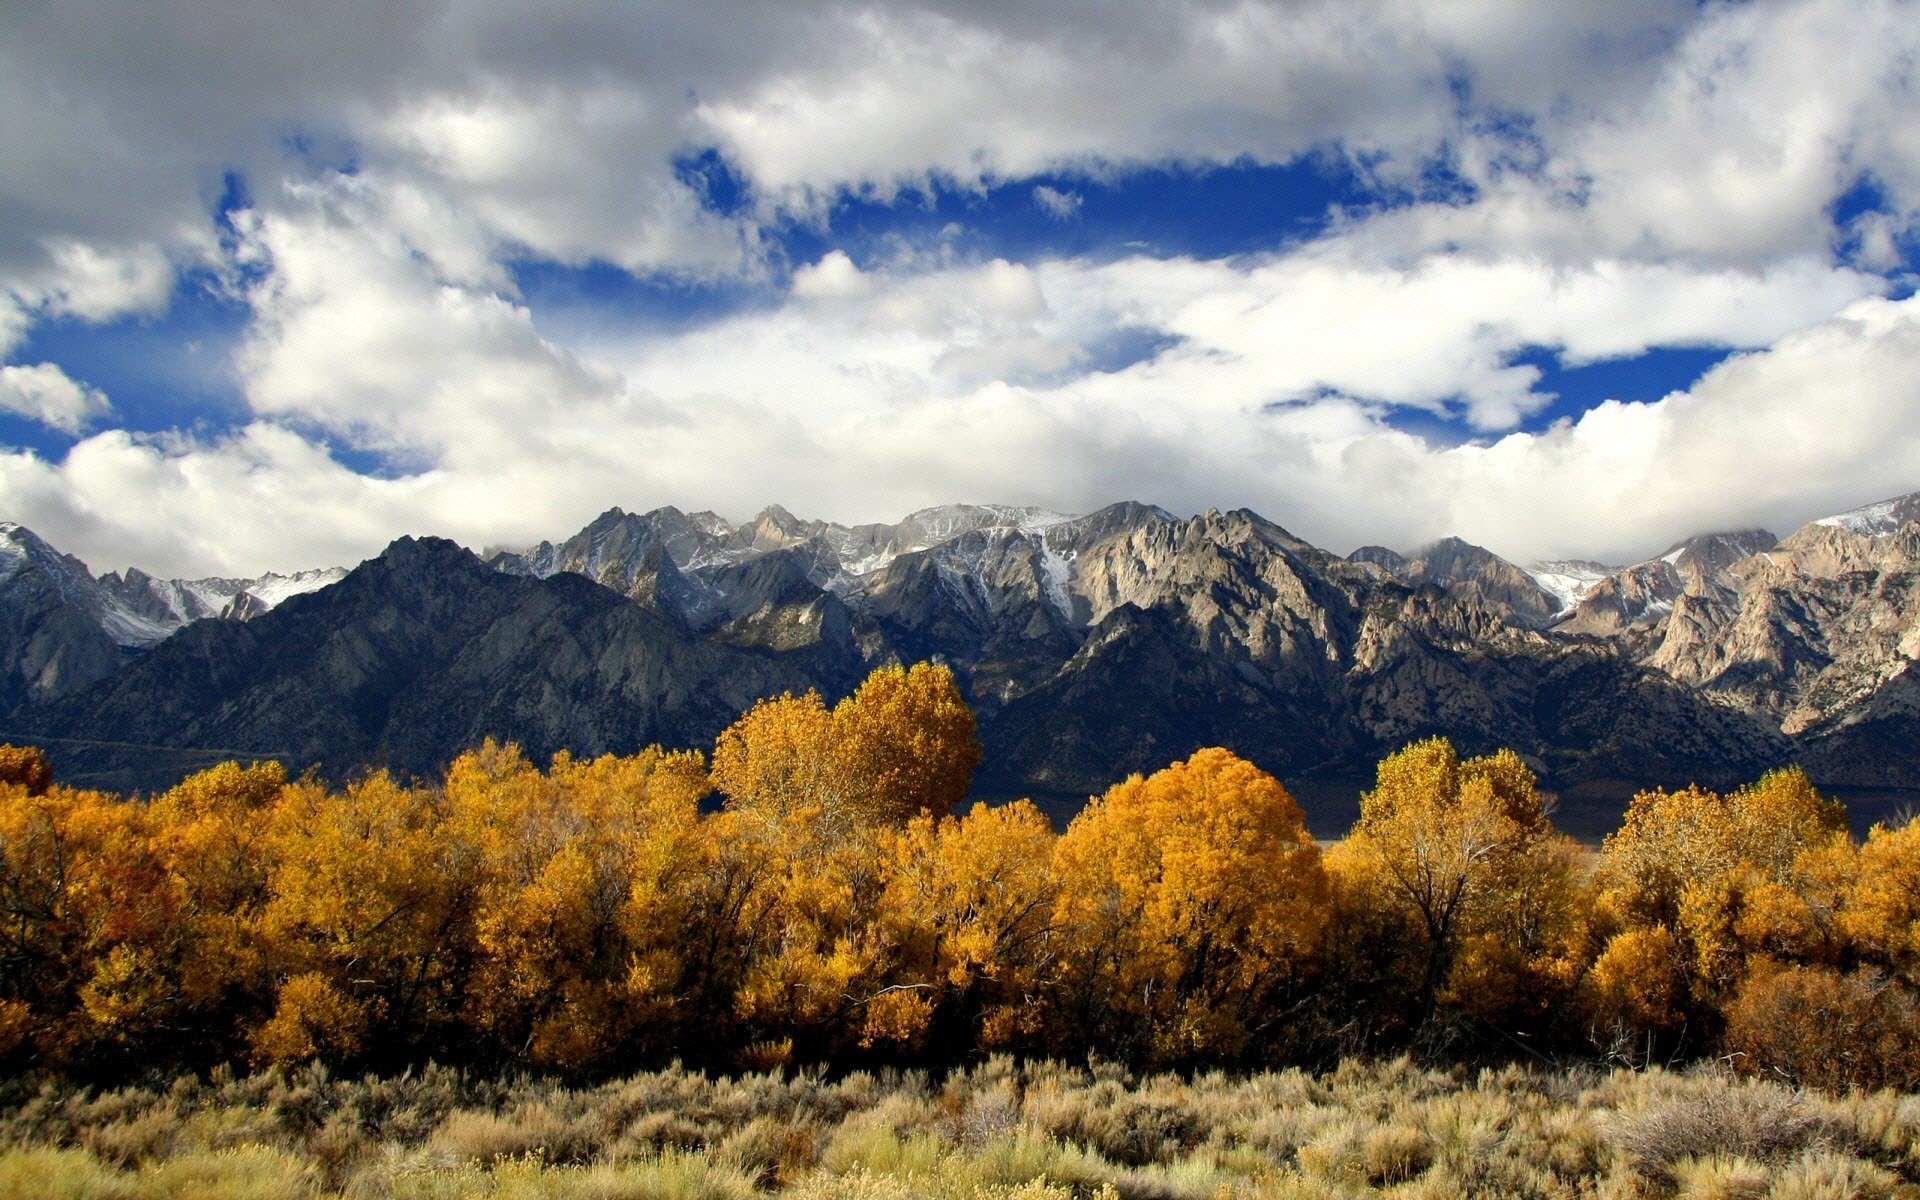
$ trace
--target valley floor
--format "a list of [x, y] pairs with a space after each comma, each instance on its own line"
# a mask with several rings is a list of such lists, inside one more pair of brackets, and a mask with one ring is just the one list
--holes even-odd
[[94, 1091], [53, 1084], [0, 1083], [0, 1197], [633, 1197], [648, 1200], [750, 1200], [754, 1197], [964, 1200], [1192, 1200], [1351, 1196], [1863, 1197], [1920, 1195], [1920, 1096], [1886, 1092], [1834, 1097], [1697, 1069], [1684, 1073], [1573, 1068], [1423, 1069], [1404, 1060], [1346, 1063], [1330, 1073], [1132, 1077], [1120, 1068], [993, 1060], [940, 1080], [921, 1072], [827, 1076], [804, 1072], [714, 1078], [673, 1068], [586, 1088], [430, 1068], [394, 1078], [335, 1079], [319, 1068]]

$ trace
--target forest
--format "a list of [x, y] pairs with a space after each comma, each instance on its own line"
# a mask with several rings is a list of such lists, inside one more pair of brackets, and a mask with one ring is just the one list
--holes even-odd
[[1281, 781], [1219, 747], [1115, 784], [1058, 832], [1029, 802], [959, 809], [980, 756], [971, 714], [944, 666], [880, 669], [836, 706], [811, 693], [760, 701], [712, 746], [532, 764], [513, 746], [484, 742], [427, 782], [370, 770], [339, 788], [268, 763], [224, 763], [147, 798], [64, 787], [38, 749], [0, 749], [0, 1104], [28, 1143], [102, 1086], [180, 1075], [179, 1090], [360, 1073], [370, 1080], [522, 1078], [589, 1090], [662, 1068], [768, 1080], [879, 1072], [927, 1100], [930, 1072], [1073, 1070], [1044, 1063], [1105, 1063], [1132, 1088], [1224, 1068], [1247, 1080], [1431, 1065], [1448, 1094], [1473, 1091], [1473, 1068], [1541, 1073], [1668, 1070], [1702, 1062], [1749, 1095], [1920, 1089], [1920, 822], [1850, 833], [1844, 809], [1789, 767], [1725, 794], [1694, 787], [1642, 792], [1597, 851], [1558, 833], [1533, 771], [1511, 750], [1470, 757], [1434, 737], [1384, 757], [1346, 837], [1319, 845]]

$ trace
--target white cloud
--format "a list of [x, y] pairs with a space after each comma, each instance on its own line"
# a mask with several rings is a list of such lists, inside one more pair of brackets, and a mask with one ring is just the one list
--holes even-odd
[[[967, 497], [1086, 507], [1128, 494], [1182, 508], [1249, 504], [1334, 547], [1460, 532], [1514, 553], [1640, 553], [1706, 522], [1783, 521], [1917, 485], [1914, 303], [1878, 300], [1920, 213], [1920, 124], [1910, 120], [1920, 28], [1898, 0], [1787, 0], [1738, 6], [1663, 0], [1573, 7], [1504, 0], [1408, 3], [1080, 0], [1050, 6], [715, 3], [647, 13], [563, 3], [526, 11], [468, 0], [262, 15], [183, 0], [102, 15], [80, 5], [0, 7], [0, 353], [13, 352], [51, 315], [98, 321], [162, 307], [180, 267], [207, 264], [243, 284], [250, 315], [235, 368], [254, 420], [223, 436], [95, 434], [56, 464], [20, 453], [0, 461], [0, 510], [83, 554], [171, 571], [248, 570], [353, 560], [402, 532], [443, 531], [477, 544], [561, 535], [610, 503], [750, 510], [768, 501], [847, 520]], [[831, 242], [833, 205], [935, 180], [965, 189], [1053, 174], [1120, 180], [1130, 168], [1342, 158], [1387, 187], [1413, 186], [1444, 152], [1472, 196], [1342, 216], [1323, 237], [1235, 260], [961, 261], [938, 249], [855, 260]], [[738, 315], [670, 337], [611, 314], [569, 339], [514, 291], [512, 262], [525, 258], [700, 278], [777, 279], [762, 221], [811, 219], [829, 249]], [[1657, 403], [1607, 405], [1552, 431], [1509, 435], [1547, 400], [1517, 351], [1543, 345], [1575, 364], [1690, 343], [1754, 351]], [[79, 431], [105, 400], [45, 365], [11, 367], [13, 405]], [[739, 205], [717, 214], [678, 163], [713, 144], [750, 185]], [[1436, 447], [1393, 426], [1409, 412], [1464, 418], [1481, 442]], [[1832, 201], [1866, 174], [1890, 208], [1835, 228]], [[211, 213], [231, 169], [253, 194], [224, 243]], [[363, 478], [328, 456], [328, 442], [388, 456], [400, 478]], [[1034, 203], [1064, 220], [1080, 196], [1057, 180], [1029, 188]], [[1147, 360], [1090, 370], [1136, 334], [1164, 347]]]
[[1036, 204], [1050, 216], [1057, 220], [1069, 220], [1077, 214], [1082, 206], [1083, 198], [1078, 192], [1060, 190], [1047, 185], [1037, 185], [1032, 194]]
[[17, 365], [0, 366], [0, 410], [13, 413], [74, 434], [110, 410], [104, 393], [73, 380], [58, 366], [46, 363], [27, 366]]
[[[892, 303], [830, 311], [813, 299], [647, 347], [582, 347], [571, 356], [527, 334], [525, 314], [437, 284], [412, 289], [413, 306], [372, 310], [363, 329], [349, 320], [367, 263], [355, 261], [323, 225], [310, 252], [345, 264], [337, 293], [288, 294], [288, 355], [305, 345], [306, 321], [340, 334], [338, 389], [277, 392], [266, 367], [255, 388], [280, 398], [279, 418], [324, 429], [361, 427], [394, 404], [381, 436], [427, 453], [434, 465], [397, 480], [364, 478], [337, 464], [313, 438], [264, 419], [226, 439], [140, 438], [112, 431], [85, 440], [58, 464], [19, 454], [0, 461], [0, 508], [85, 557], [179, 572], [245, 571], [357, 560], [401, 532], [442, 532], [476, 545], [566, 534], [608, 504], [714, 507], [741, 516], [774, 499], [802, 512], [847, 520], [880, 518], [953, 498], [1000, 499], [1078, 508], [1130, 495], [1185, 509], [1247, 505], [1336, 550], [1369, 540], [1404, 545], [1454, 531], [1512, 555], [1638, 556], [1704, 524], [1786, 523], [1913, 486], [1920, 468], [1920, 301], [1866, 300], [1714, 370], [1693, 389], [1647, 404], [1604, 404], [1574, 424], [1444, 449], [1390, 427], [1381, 406], [1338, 397], [1274, 410], [1258, 404], [1272, 358], [1238, 359], [1235, 322], [1214, 335], [1196, 318], [1185, 345], [1124, 370], [1048, 386], [948, 377], [950, 357], [996, 321], [1031, 329], [1039, 343], [1070, 346], [1163, 303], [1174, 306], [1214, 264], [1125, 264], [1106, 270], [1138, 273], [1124, 289], [1097, 269], [1062, 266], [1023, 281], [1007, 266], [875, 282]], [[355, 381], [353, 363], [384, 320], [412, 326], [414, 398]]]

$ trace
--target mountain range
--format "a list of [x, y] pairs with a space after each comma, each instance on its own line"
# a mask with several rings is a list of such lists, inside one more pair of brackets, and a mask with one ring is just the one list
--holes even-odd
[[936, 658], [953, 666], [980, 718], [982, 796], [1037, 794], [1063, 811], [1130, 771], [1151, 770], [1206, 744], [1225, 744], [1287, 778], [1315, 809], [1316, 787], [1347, 799], [1368, 763], [1411, 738], [1443, 732], [1468, 751], [1514, 746], [1567, 798], [1590, 797], [1602, 828], [1631, 786], [1695, 782], [1725, 786], [1796, 761], [1830, 787], [1920, 788], [1920, 606], [1920, 493], [1815, 521], [1782, 539], [1760, 529], [1703, 534], [1640, 564], [1557, 562], [1522, 567], [1457, 538], [1402, 552], [1371, 545], [1342, 558], [1245, 509], [1183, 517], [1134, 501], [1078, 516], [1005, 506], [943, 505], [890, 524], [842, 525], [801, 519], [775, 505], [740, 525], [709, 513], [609, 511], [566, 540], [478, 555], [440, 538], [404, 538], [358, 568], [249, 579], [159, 580], [137, 571], [96, 576], [19, 525], [0, 524], [0, 696], [8, 738], [45, 743], [63, 778], [109, 787], [155, 789], [218, 757], [272, 757], [338, 777], [369, 763], [428, 774], [484, 735], [515, 739], [532, 753], [627, 751], [650, 742], [702, 746], [757, 697], [810, 688], [840, 696], [879, 663]]

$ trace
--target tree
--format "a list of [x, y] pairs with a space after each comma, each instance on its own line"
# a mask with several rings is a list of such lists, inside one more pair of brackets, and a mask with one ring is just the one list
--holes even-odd
[[[1849, 899], [1859, 875], [1859, 857], [1841, 804], [1821, 796], [1803, 770], [1786, 767], [1725, 795], [1700, 787], [1639, 793], [1598, 856], [1599, 921], [1607, 939], [1589, 981], [1598, 1022], [1634, 1036], [1692, 1030], [1711, 1038], [1755, 973], [1776, 973], [1792, 963], [1836, 969], [1847, 952]], [[1743, 1007], [1749, 1035], [1764, 1024], [1756, 1014], [1779, 1011], [1788, 993], [1842, 995], [1812, 975], [1782, 975], [1774, 992], [1757, 986]], [[1615, 964], [1640, 961], [1640, 972], [1659, 977], [1656, 1003], [1637, 995]], [[1655, 947], [1669, 956], [1656, 973], [1648, 957]]]
[[33, 746], [23, 747], [0, 743], [0, 786], [15, 785], [23, 787], [29, 796], [44, 795], [53, 782], [51, 767], [43, 751]]
[[[1769, 772], [1755, 783], [1727, 795], [1696, 787], [1671, 792], [1657, 789], [1635, 795], [1620, 829], [1605, 842], [1596, 873], [1601, 918], [1614, 940], [1630, 936], [1643, 939], [1656, 930], [1674, 957], [1669, 969], [1684, 982], [1677, 1015], [1668, 1011], [1659, 1024], [1669, 1028], [1713, 1018], [1732, 998], [1755, 960], [1836, 962], [1842, 950], [1841, 916], [1854, 870], [1854, 850], [1841, 805], [1820, 795], [1802, 770], [1791, 768]], [[1631, 1005], [1612, 1012], [1630, 1028], [1654, 1009]]]
[[923, 812], [942, 818], [964, 798], [982, 751], [975, 737], [975, 720], [947, 667], [921, 662], [907, 669], [896, 666], [878, 668], [833, 713], [833, 731], [854, 790], [851, 802], [864, 820], [896, 825]]
[[846, 776], [846, 762], [838, 747], [832, 715], [816, 691], [760, 700], [716, 738], [710, 774], [714, 787], [727, 798], [728, 807], [756, 821], [770, 823], [829, 821], [842, 828], [853, 820], [855, 790]]
[[869, 1044], [917, 1045], [924, 1040], [997, 1049], [1016, 1048], [1040, 1033], [1036, 1021], [1040, 990], [1056, 951], [1052, 918], [1058, 892], [1050, 867], [1055, 837], [1045, 816], [1025, 800], [996, 808], [977, 803], [965, 817], [921, 815], [884, 840], [886, 882], [877, 918], [894, 959], [887, 986], [868, 1000], [861, 1038]]
[[[1434, 738], [1409, 745], [1378, 764], [1375, 787], [1361, 796], [1361, 816], [1347, 839], [1346, 869], [1364, 871], [1377, 881], [1380, 896], [1412, 924], [1419, 947], [1417, 1002], [1423, 1020], [1431, 1020], [1468, 938], [1482, 937], [1472, 959], [1480, 983], [1466, 990], [1489, 1012], [1503, 1009], [1514, 996], [1489, 993], [1487, 985], [1504, 976], [1509, 989], [1540, 970], [1539, 956], [1556, 954], [1568, 905], [1571, 856], [1546, 816], [1533, 773], [1511, 749], [1463, 761], [1446, 738]], [[1505, 970], [1493, 971], [1494, 956], [1511, 950], [1521, 956]]]
[[257, 923], [277, 982], [274, 1015], [253, 1032], [254, 1055], [264, 1062], [286, 1062], [316, 1057], [351, 1058], [373, 1051], [377, 1043], [388, 1053], [424, 1050], [450, 1031], [459, 1008], [470, 950], [475, 857], [470, 847], [447, 835], [444, 796], [438, 789], [402, 786], [384, 772], [375, 772], [335, 794], [307, 782], [286, 787], [270, 817], [271, 893]]
[[1175, 1063], [1249, 1054], [1258, 1038], [1277, 1034], [1274, 1024], [1311, 969], [1327, 916], [1328, 884], [1317, 846], [1306, 831], [1300, 808], [1276, 779], [1226, 750], [1212, 747], [1145, 778], [1133, 775], [1087, 806], [1058, 840], [1053, 859], [1059, 890], [1054, 919], [1063, 940], [1058, 1021], [1076, 1036], [1092, 1035], [1117, 1050], [1140, 1052], [1154, 1061]]
[[580, 762], [562, 753], [544, 775], [515, 748], [489, 742], [453, 761], [446, 780], [448, 836], [475, 854], [474, 960], [465, 993], [464, 1020], [541, 1066], [580, 1069], [633, 1053], [635, 1040], [664, 1044], [683, 984], [681, 940], [693, 924], [685, 886], [699, 801], [707, 789], [705, 762], [697, 752], [666, 753], [657, 748]]
[[946, 667], [922, 663], [911, 668], [883, 667], [873, 672], [853, 694], [829, 711], [817, 693], [762, 700], [718, 737], [713, 758], [712, 780], [734, 808], [764, 820], [821, 822], [829, 835], [854, 823], [898, 825], [922, 811], [942, 817], [964, 796], [980, 756], [973, 717]]
[[1847, 973], [1825, 966], [1784, 965], [1769, 961], [1758, 964], [1742, 981], [1727, 1011], [1726, 1044], [1736, 1064], [1746, 1072], [1784, 1078], [1796, 1084], [1834, 1090], [1890, 1088], [1905, 1091], [1920, 1087], [1920, 999], [1913, 990], [1872, 969]]
[[1840, 924], [1857, 957], [1891, 972], [1912, 987], [1920, 987], [1920, 821], [1909, 821], [1896, 827], [1875, 825], [1857, 856], [1856, 873], [1847, 890]]

